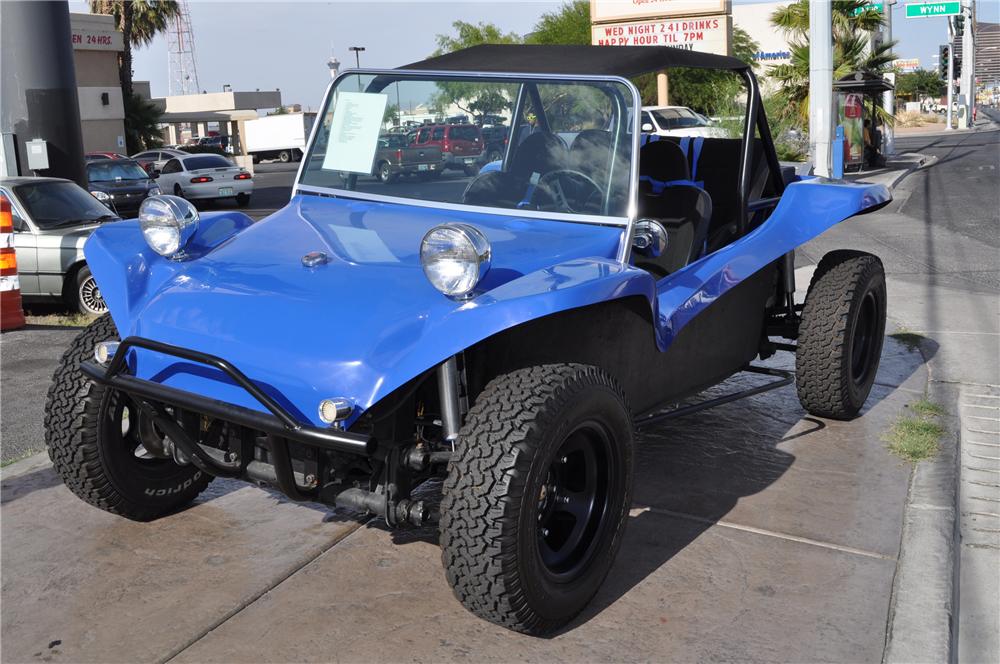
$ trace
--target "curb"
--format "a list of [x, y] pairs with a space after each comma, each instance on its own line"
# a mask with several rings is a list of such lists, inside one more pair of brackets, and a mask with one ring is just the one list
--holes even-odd
[[958, 495], [960, 421], [954, 407], [959, 403], [957, 386], [933, 381], [928, 365], [927, 397], [939, 403], [949, 404], [949, 410], [941, 420], [946, 429], [939, 455], [932, 460], [917, 463], [912, 474], [903, 519], [903, 530], [889, 613], [883, 662], [887, 664], [911, 664], [917, 662], [947, 663], [955, 661], [958, 623], [958, 548], [959, 540]]

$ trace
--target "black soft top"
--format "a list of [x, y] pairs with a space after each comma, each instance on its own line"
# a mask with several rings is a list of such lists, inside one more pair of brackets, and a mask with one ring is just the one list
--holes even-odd
[[678, 67], [731, 70], [736, 71], [749, 70], [749, 65], [736, 58], [660, 46], [523, 45], [487, 44], [468, 48], [405, 65], [399, 69], [437, 70], [462, 72], [589, 75], [626, 77]]

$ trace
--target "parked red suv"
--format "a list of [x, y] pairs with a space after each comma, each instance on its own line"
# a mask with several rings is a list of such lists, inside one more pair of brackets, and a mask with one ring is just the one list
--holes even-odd
[[443, 169], [453, 169], [462, 170], [468, 175], [473, 175], [478, 172], [484, 148], [484, 142], [481, 130], [478, 126], [469, 124], [442, 124], [421, 127], [417, 132], [413, 145], [419, 147], [439, 147], [442, 153]]

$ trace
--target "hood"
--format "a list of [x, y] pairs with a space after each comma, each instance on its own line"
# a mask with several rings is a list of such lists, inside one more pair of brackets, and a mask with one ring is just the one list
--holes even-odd
[[[486, 306], [497, 289], [509, 292], [519, 278], [575, 259], [596, 258], [606, 263], [614, 259], [623, 229], [583, 223], [549, 221], [306, 195], [295, 197], [286, 208], [246, 229], [197, 258], [186, 261], [165, 261], [146, 249], [126, 267], [127, 281], [104, 275], [123, 266], [106, 266], [104, 256], [124, 255], [120, 242], [135, 242], [136, 230], [130, 221], [97, 230], [86, 254], [121, 331], [220, 356], [229, 361], [304, 420], [317, 423], [316, 407], [323, 398], [343, 397], [353, 401], [359, 413], [399, 386], [453, 354], [456, 340], [471, 335], [458, 314]], [[418, 254], [422, 237], [432, 226], [451, 221], [473, 224], [487, 236], [492, 246], [492, 267], [484, 279], [480, 296], [456, 303], [433, 288], [424, 275]], [[250, 397], [217, 372], [141, 350], [135, 370], [139, 376], [240, 405], [261, 409]], [[327, 253], [330, 262], [313, 268], [302, 266], [302, 256], [315, 250]]]

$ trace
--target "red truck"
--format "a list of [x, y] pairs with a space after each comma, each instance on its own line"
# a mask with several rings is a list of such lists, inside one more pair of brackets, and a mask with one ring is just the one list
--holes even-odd
[[421, 127], [417, 132], [413, 145], [418, 147], [435, 146], [440, 147], [443, 169], [463, 170], [468, 175], [475, 175], [478, 171], [484, 148], [484, 142], [481, 130], [478, 126], [469, 124], [441, 124]]

